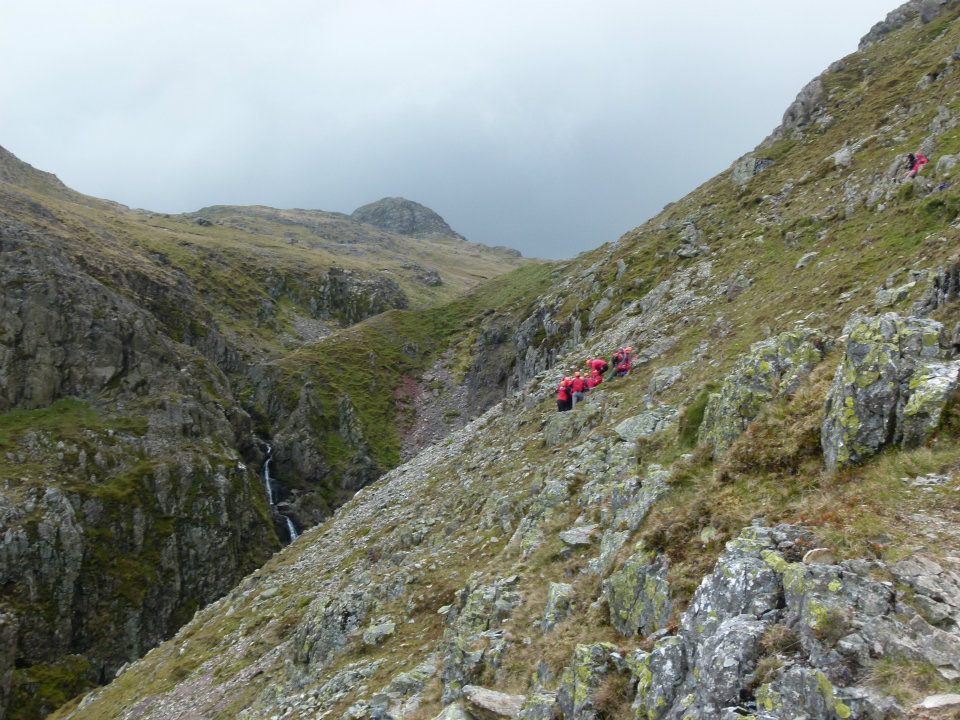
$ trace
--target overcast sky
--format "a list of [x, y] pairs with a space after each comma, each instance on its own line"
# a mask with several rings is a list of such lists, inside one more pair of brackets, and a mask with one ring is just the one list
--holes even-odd
[[435, 209], [472, 241], [514, 246], [528, 255], [565, 257], [617, 238], [754, 147], [773, 129], [800, 88], [833, 61], [855, 50], [860, 37], [898, 3], [894, 0], [690, 0], [683, 2], [636, 0], [191, 0], [0, 0], [0, 144], [82, 192], [157, 211], [182, 212], [213, 204], [259, 204], [347, 211], [384, 196], [403, 195]]

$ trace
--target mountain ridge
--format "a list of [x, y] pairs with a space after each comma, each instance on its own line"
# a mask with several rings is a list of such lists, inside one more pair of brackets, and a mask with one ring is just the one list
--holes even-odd
[[[403, 390], [418, 376], [426, 395], [459, 376], [470, 390], [496, 384], [506, 395], [359, 491], [328, 519], [315, 526], [106, 686], [62, 707], [53, 718], [455, 718], [513, 717], [594, 720], [609, 717], [758, 719], [935, 717], [931, 697], [960, 690], [960, 494], [960, 363], [957, 354], [960, 201], [954, 186], [960, 153], [960, 87], [952, 53], [960, 43], [959, 4], [911, 2], [889, 30], [822, 74], [786, 113], [786, 126], [723, 172], [623, 237], [568, 262], [520, 268], [433, 315], [393, 308], [276, 362], [288, 386], [268, 396], [284, 403], [292, 456], [320, 455], [324, 406], [338, 405], [340, 443], [368, 418], [363, 435], [381, 457], [400, 462], [395, 426], [411, 414], [367, 388]], [[629, 343], [637, 352], [630, 377], [606, 382], [572, 412], [556, 413], [552, 397], [558, 381], [592, 358]], [[332, 355], [371, 358], [351, 366], [349, 403], [329, 391], [336, 375], [322, 375]], [[916, 179], [905, 179], [904, 157], [922, 146], [934, 160]]]

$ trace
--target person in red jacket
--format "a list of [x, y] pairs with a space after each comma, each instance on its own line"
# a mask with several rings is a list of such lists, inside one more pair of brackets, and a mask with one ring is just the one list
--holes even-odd
[[923, 166], [929, 163], [929, 161], [927, 157], [921, 153], [915, 155], [911, 153], [908, 156], [909, 171], [906, 178], [912, 179], [915, 178]]
[[577, 403], [581, 401], [585, 398], [585, 394], [588, 388], [585, 380], [579, 371], [577, 371], [572, 381], [570, 386], [572, 401], [572, 407], [575, 407]]
[[603, 378], [601, 373], [594, 369], [591, 374], [591, 377], [587, 381], [587, 387], [591, 390], [603, 383]]
[[607, 380], [611, 379], [615, 376], [623, 377], [628, 373], [632, 363], [632, 356], [633, 348], [628, 346], [617, 350], [612, 357], [612, 362], [613, 368]]
[[563, 412], [571, 409], [572, 398], [568, 383], [568, 378], [563, 378], [558, 387], [556, 396], [557, 402], [558, 412]]
[[588, 359], [585, 364], [591, 369], [591, 373], [594, 372], [604, 373], [608, 368], [608, 364], [605, 360], [598, 358], [594, 359]]

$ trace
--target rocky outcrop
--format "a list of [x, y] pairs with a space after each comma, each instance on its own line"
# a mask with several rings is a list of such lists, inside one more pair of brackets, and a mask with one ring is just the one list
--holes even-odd
[[497, 628], [513, 611], [521, 601], [521, 596], [512, 588], [517, 584], [518, 577], [499, 579], [488, 585], [480, 584], [481, 578], [475, 575], [466, 586], [458, 593], [457, 602], [447, 613], [447, 629], [444, 636], [445, 647], [441, 677], [443, 685], [443, 702], [449, 702], [459, 697], [466, 686], [477, 679], [485, 668], [495, 670], [499, 667], [506, 644], [503, 632]]
[[615, 645], [607, 643], [595, 643], [584, 645], [578, 645], [574, 652], [571, 665], [564, 669], [561, 675], [557, 692], [557, 701], [563, 720], [598, 720], [600, 714], [596, 704], [596, 694], [605, 678], [621, 669], [623, 665], [623, 661]]
[[825, 349], [825, 342], [817, 332], [804, 327], [752, 345], [749, 353], [741, 356], [717, 392], [710, 395], [699, 431], [699, 442], [712, 448], [715, 455], [723, 455], [756, 417], [764, 404], [776, 398], [790, 395], [798, 388], [800, 383], [821, 360]]
[[[774, 528], [750, 528], [728, 545], [713, 574], [704, 580], [682, 618], [678, 635], [658, 640], [651, 651], [635, 651], [627, 660], [636, 681], [635, 710], [652, 720], [686, 718], [739, 717], [744, 714], [781, 719], [803, 717], [826, 720], [850, 717], [884, 717], [896, 709], [895, 702], [857, 684], [868, 676], [877, 654], [910, 658], [934, 664], [948, 674], [954, 671], [960, 655], [950, 655], [960, 644], [960, 638], [929, 625], [913, 608], [898, 602], [890, 585], [871, 579], [884, 569], [881, 564], [861, 561], [832, 565], [806, 565], [793, 559], [810, 540], [804, 529], [785, 526]], [[797, 640], [780, 660], [771, 680], [751, 690], [750, 679], [769, 645], [763, 641], [775, 631], [795, 634]]]
[[825, 99], [825, 92], [823, 82], [820, 78], [816, 78], [805, 86], [800, 92], [795, 100], [784, 113], [781, 128], [784, 132], [803, 128], [807, 126], [823, 113], [823, 103]]
[[772, 164], [771, 160], [764, 158], [759, 158], [749, 153], [735, 162], [731, 170], [731, 180], [737, 187], [742, 187], [748, 184], [753, 178]]
[[672, 608], [666, 565], [664, 557], [656, 557], [639, 546], [621, 569], [611, 575], [603, 584], [603, 597], [609, 609], [610, 622], [621, 635], [628, 637], [636, 635], [647, 637], [668, 626]]
[[951, 0], [911, 0], [888, 14], [885, 19], [875, 24], [867, 34], [860, 40], [859, 49], [864, 49], [880, 41], [888, 34], [897, 30], [918, 19], [923, 23], [931, 22], [956, 3]]
[[432, 210], [418, 203], [399, 197], [388, 197], [358, 208], [350, 216], [358, 222], [366, 223], [387, 231], [403, 235], [426, 237], [448, 237], [463, 238], [451, 228], [442, 217]]
[[240, 453], [249, 451], [252, 422], [233, 397], [224, 373], [196, 350], [170, 337], [169, 328], [118, 288], [87, 273], [58, 238], [0, 215], [0, 411], [22, 423], [5, 441], [4, 471], [15, 468], [0, 499], [0, 589], [8, 611], [0, 657], [13, 657], [14, 668], [0, 666], [0, 693], [18, 703], [31, 696], [29, 715], [53, 711], [48, 694], [58, 697], [57, 681], [41, 682], [42, 678], [57, 677], [73, 692], [110, 679], [122, 667], [171, 635], [199, 607], [219, 597], [279, 547], [266, 507], [262, 482]]
[[885, 446], [893, 444], [909, 448], [922, 444], [938, 427], [944, 406], [956, 389], [960, 372], [960, 363], [951, 360], [952, 351], [945, 339], [943, 326], [935, 321], [916, 318], [904, 318], [892, 313], [872, 318], [854, 318], [844, 331], [847, 338], [844, 357], [835, 375], [826, 403], [821, 433], [821, 442], [827, 467], [832, 470], [861, 462]]
[[541, 622], [541, 627], [544, 632], [549, 632], [570, 615], [573, 609], [573, 586], [566, 583], [551, 583], [548, 590], [546, 605], [543, 618]]

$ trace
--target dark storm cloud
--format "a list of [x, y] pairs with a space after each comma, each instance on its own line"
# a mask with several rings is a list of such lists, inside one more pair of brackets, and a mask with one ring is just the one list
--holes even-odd
[[186, 211], [214, 203], [258, 204], [346, 211], [385, 195], [402, 195], [430, 205], [471, 240], [515, 246], [530, 256], [563, 257], [613, 239], [725, 167], [765, 137], [802, 85], [834, 60], [854, 50], [860, 36], [895, 5], [889, 0], [809, 0], [803, 3], [772, 3], [767, 0], [698, 0], [682, 3], [616, 0], [592, 2], [540, 1], [363, 0], [252, 2], [0, 1], [0, 144], [84, 192], [159, 211]]

